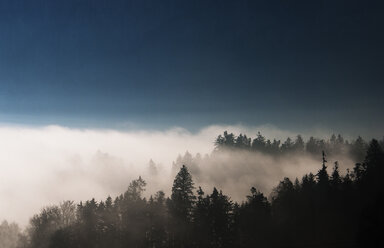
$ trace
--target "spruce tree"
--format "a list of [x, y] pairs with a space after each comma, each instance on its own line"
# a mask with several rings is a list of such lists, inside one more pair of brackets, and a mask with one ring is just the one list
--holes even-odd
[[172, 247], [185, 247], [192, 244], [190, 232], [192, 228], [191, 226], [192, 216], [192, 212], [194, 204], [195, 197], [193, 193], [194, 185], [191, 175], [185, 165], [183, 165], [178, 173], [175, 178], [173, 183], [171, 199], [168, 201], [168, 205], [169, 211], [171, 218], [171, 233], [172, 233], [169, 246]]

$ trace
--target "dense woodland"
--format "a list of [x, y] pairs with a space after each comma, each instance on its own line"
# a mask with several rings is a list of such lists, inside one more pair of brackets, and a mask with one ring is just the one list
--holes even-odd
[[[275, 139], [271, 140], [266, 138], [259, 131], [256, 137], [252, 139], [246, 135], [241, 134], [235, 137], [235, 134], [225, 131], [223, 135], [219, 135], [215, 141], [215, 150], [218, 151], [229, 149], [241, 149], [258, 152], [275, 156], [296, 153], [304, 153], [309, 155], [313, 155], [317, 157], [324, 151], [329, 156], [335, 156], [346, 155], [351, 157], [355, 161], [363, 161], [368, 146], [367, 142], [360, 136], [356, 139], [352, 141], [345, 140], [339, 133], [338, 135], [332, 134], [329, 139], [323, 139], [311, 137], [305, 142], [301, 135], [297, 135], [295, 139], [288, 138], [284, 141]], [[382, 146], [384, 143], [384, 139], [379, 142]]]
[[[299, 136], [293, 141], [289, 139], [284, 142], [267, 140], [260, 134], [253, 140], [244, 135], [236, 136], [226, 132], [217, 138], [215, 152], [220, 152], [226, 149], [247, 149], [275, 155], [287, 153], [291, 156], [296, 156], [300, 153], [319, 154], [319, 169], [316, 174], [309, 173], [298, 179], [283, 178], [268, 198], [253, 186], [243, 202], [239, 203], [234, 202], [219, 189], [213, 188], [207, 192], [195, 184], [187, 164], [180, 166], [174, 180], [171, 194], [168, 198], [162, 190], [147, 199], [143, 195], [146, 185], [145, 180], [140, 177], [130, 183], [126, 192], [113, 199], [109, 197], [103, 201], [98, 202], [93, 199], [77, 204], [71, 201], [65, 201], [59, 205], [46, 207], [32, 218], [26, 232], [22, 234], [16, 226], [4, 222], [0, 227], [0, 247], [52, 248], [69, 247], [77, 248], [158, 247], [330, 247], [379, 247], [383, 245], [379, 229], [383, 228], [384, 172], [384, 160], [383, 143], [373, 139], [368, 143], [359, 138], [349, 143], [340, 136], [333, 136], [327, 141], [311, 138], [306, 142]], [[353, 169], [345, 173], [340, 173], [337, 162], [331, 164], [327, 162], [327, 155], [350, 154], [357, 162]], [[6, 247], [4, 237], [19, 240]], [[13, 233], [8, 236], [3, 233]]]

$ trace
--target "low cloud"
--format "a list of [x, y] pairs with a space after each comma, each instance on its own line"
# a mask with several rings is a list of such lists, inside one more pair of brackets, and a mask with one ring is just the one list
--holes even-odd
[[[148, 181], [147, 194], [152, 194], [159, 189], [169, 193], [173, 181], [172, 164], [178, 154], [184, 154], [187, 150], [192, 154], [209, 154], [213, 151], [215, 138], [225, 130], [238, 134], [243, 133], [253, 136], [259, 131], [268, 138], [285, 139], [289, 136], [293, 138], [297, 133], [278, 129], [272, 126], [247, 127], [241, 126], [221, 126], [217, 125], [204, 128], [195, 134], [181, 128], [173, 128], [166, 131], [126, 131], [66, 128], [61, 126], [31, 127], [0, 126], [0, 219], [15, 221], [25, 226], [32, 215], [36, 213], [44, 206], [58, 203], [64, 200], [87, 200], [93, 197], [100, 201], [110, 195], [114, 197], [125, 191], [131, 180], [141, 175]], [[260, 154], [223, 154], [214, 158], [214, 162], [199, 163], [199, 171], [195, 176], [196, 186], [201, 185], [207, 192], [211, 191], [213, 186], [217, 186], [236, 200], [241, 200], [248, 191], [249, 187], [255, 185], [262, 191], [269, 192], [283, 176], [296, 177], [318, 169], [319, 162], [307, 157], [303, 157], [287, 160], [279, 160]], [[148, 169], [150, 158], [156, 163], [156, 175]], [[315, 131], [318, 137], [330, 132]]]

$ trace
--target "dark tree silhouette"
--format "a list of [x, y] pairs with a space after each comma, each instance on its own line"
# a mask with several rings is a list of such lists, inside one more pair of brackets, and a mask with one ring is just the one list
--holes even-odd
[[247, 201], [240, 206], [239, 208], [235, 210], [237, 212], [236, 217], [237, 244], [236, 247], [268, 247], [268, 244], [274, 244], [270, 241], [271, 233], [271, 209], [270, 204], [267, 200], [267, 198], [253, 187], [251, 189], [251, 195], [247, 196]]
[[173, 183], [171, 199], [168, 202], [168, 206], [170, 214], [171, 220], [171, 231], [172, 233], [170, 247], [186, 247], [191, 245], [191, 237], [190, 233], [192, 228], [191, 224], [192, 220], [192, 211], [194, 204], [195, 197], [193, 193], [194, 185], [192, 178], [186, 166], [184, 164], [175, 178]]

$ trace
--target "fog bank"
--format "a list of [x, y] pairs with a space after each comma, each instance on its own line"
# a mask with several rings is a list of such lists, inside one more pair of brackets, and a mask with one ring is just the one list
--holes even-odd
[[[196, 133], [191, 133], [181, 128], [173, 128], [166, 131], [124, 131], [68, 128], [57, 126], [31, 127], [0, 126], [0, 220], [5, 219], [15, 221], [24, 226], [28, 223], [29, 218], [45, 205], [56, 204], [64, 200], [87, 200], [93, 197], [100, 201], [110, 195], [114, 197], [125, 191], [131, 180], [141, 175], [148, 182], [147, 195], [159, 190], [169, 193], [173, 181], [172, 164], [178, 154], [184, 154], [187, 150], [192, 154], [209, 154], [213, 151], [215, 138], [224, 131], [254, 135], [260, 130], [267, 138], [283, 139], [297, 136], [296, 132], [281, 130], [272, 126], [249, 127], [237, 126], [209, 126]], [[215, 185], [236, 200], [243, 199], [251, 186], [255, 186], [268, 193], [283, 176], [301, 176], [310, 171], [315, 172], [320, 166], [320, 162], [308, 157], [298, 157], [290, 159], [276, 159], [260, 154], [224, 153], [220, 155], [212, 156], [191, 168], [197, 186], [201, 185], [209, 193]], [[331, 133], [318, 130], [303, 136], [313, 135], [320, 137]], [[150, 158], [155, 162], [156, 171], [148, 169]], [[341, 167], [348, 166], [350, 162], [341, 162]]]

